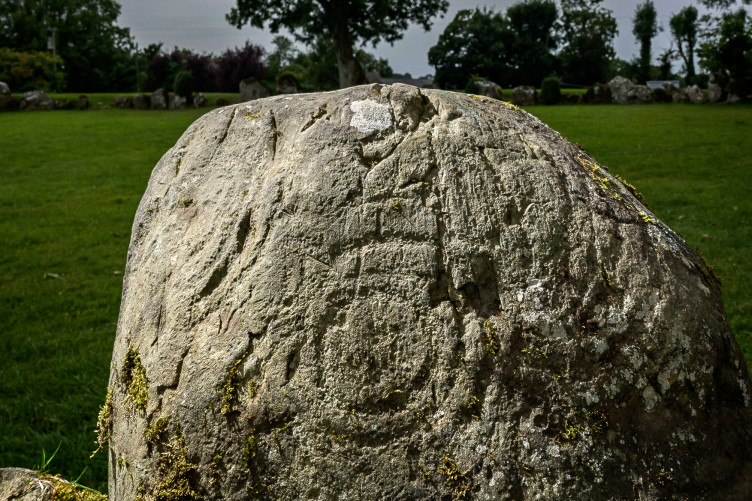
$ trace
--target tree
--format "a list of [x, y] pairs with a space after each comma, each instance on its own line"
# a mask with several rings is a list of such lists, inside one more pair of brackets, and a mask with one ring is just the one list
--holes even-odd
[[659, 29], [657, 23], [657, 14], [652, 0], [647, 0], [643, 3], [638, 5], [635, 11], [633, 22], [633, 33], [640, 44], [639, 71], [638, 81], [643, 82], [649, 79], [651, 60], [651, 44]]
[[[736, 0], [700, 0], [700, 3], [709, 8], [726, 9], [735, 4], [736, 4]], [[748, 5], [752, 3], [752, 0], [741, 0], [740, 4], [741, 3]]]
[[670, 18], [670, 27], [673, 38], [677, 45], [677, 49], [678, 53], [684, 62], [685, 74], [685, 79], [688, 84], [692, 83], [695, 75], [694, 54], [697, 41], [698, 31], [697, 18], [698, 20], [698, 12], [696, 8], [692, 6], [686, 6]]
[[441, 88], [463, 89], [472, 75], [484, 77], [500, 84], [508, 84], [513, 69], [510, 57], [515, 35], [508, 22], [501, 14], [486, 10], [474, 9], [476, 10], [460, 10], [452, 21], [440, 36], [437, 44], [430, 48], [428, 56], [430, 64], [436, 68], [435, 81]]
[[725, 90], [731, 94], [737, 96], [743, 100], [752, 92], [752, 22], [744, 8], [732, 13], [725, 13], [720, 19], [716, 19], [717, 26], [705, 33], [705, 40], [701, 45], [699, 53], [701, 66], [716, 76], [716, 80], [726, 83]]
[[365, 73], [355, 57], [355, 46], [370, 43], [374, 46], [381, 41], [392, 43], [402, 38], [402, 34], [413, 21], [427, 30], [431, 27], [431, 20], [435, 15], [444, 13], [448, 6], [448, 0], [303, 0], [299, 1], [279, 0], [236, 0], [236, 5], [226, 17], [233, 26], [240, 28], [247, 24], [260, 28], [268, 26], [274, 34], [284, 27], [290, 30], [298, 40], [311, 45], [320, 35], [333, 41], [337, 61], [340, 87], [365, 83]]
[[615, 55], [613, 40], [618, 32], [617, 23], [610, 11], [600, 6], [603, 0], [561, 0], [562, 20], [559, 25], [564, 45], [560, 53], [564, 78], [567, 82], [581, 84], [591, 84], [597, 81], [606, 81]]
[[129, 30], [116, 25], [116, 21], [120, 13], [120, 6], [115, 0], [69, 0], [64, 2], [57, 0], [5, 0], [0, 3], [0, 46], [7, 46], [22, 51], [47, 51], [48, 41], [53, 35], [57, 54], [63, 59], [68, 89], [78, 91], [100, 91], [113, 89], [118, 84], [112, 80], [111, 68], [130, 59], [131, 40]]
[[544, 78], [555, 72], [559, 60], [552, 54], [557, 45], [557, 38], [554, 31], [558, 15], [557, 7], [553, 0], [527, 0], [509, 7], [506, 13], [509, 25], [515, 36], [512, 43], [510, 55], [515, 72], [514, 85], [527, 85], [538, 86]]

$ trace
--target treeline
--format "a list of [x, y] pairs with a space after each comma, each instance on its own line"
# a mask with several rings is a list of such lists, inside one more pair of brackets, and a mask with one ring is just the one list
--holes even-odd
[[[507, 88], [519, 85], [539, 86], [545, 77], [555, 76], [566, 84], [590, 85], [621, 75], [638, 82], [681, 78], [685, 84], [707, 85], [708, 74], [734, 94], [744, 97], [752, 91], [752, 21], [744, 9], [734, 10], [735, 0], [700, 0], [717, 14], [700, 16], [695, 6], [687, 6], [672, 16], [668, 27], [659, 26], [653, 0], [646, 0], [636, 6], [631, 30], [639, 46], [639, 55], [629, 62], [616, 57], [613, 42], [619, 30], [611, 11], [603, 7], [603, 0], [523, 0], [502, 12], [480, 9], [459, 11], [427, 55], [435, 71], [435, 82], [443, 88], [462, 89], [478, 78], [489, 79]], [[17, 91], [33, 89], [92, 92], [173, 89], [178, 75], [196, 91], [237, 91], [240, 80], [251, 76], [272, 86], [281, 74], [291, 74], [299, 81], [303, 90], [325, 90], [339, 87], [342, 76], [332, 35], [326, 30], [312, 31], [304, 37], [306, 50], [298, 50], [290, 39], [277, 36], [270, 51], [250, 43], [215, 56], [178, 48], [166, 50], [158, 43], [139, 49], [128, 30], [115, 24], [121, 8], [114, 0], [4, 0], [0, 2], [0, 78]], [[353, 50], [355, 60], [364, 71], [376, 71], [387, 77], [393, 74], [388, 62], [361, 50]], [[652, 52], [652, 40], [662, 28], [670, 31], [672, 44], [657, 55]], [[671, 69], [677, 61], [682, 67], [677, 75]], [[698, 76], [696, 62], [703, 71]]]
[[[632, 32], [639, 46], [639, 54], [631, 62], [616, 58], [612, 42], [619, 31], [612, 12], [601, 5], [603, 0], [561, 0], [558, 5], [552, 0], [526, 0], [511, 6], [503, 13], [480, 9], [460, 11], [440, 36], [438, 43], [429, 50], [429, 63], [436, 68], [435, 82], [443, 88], [463, 89], [478, 78], [489, 79], [505, 87], [521, 85], [540, 86], [545, 77], [555, 76], [567, 84], [589, 86], [596, 82], [607, 82], [617, 74], [643, 84], [646, 80], [666, 80], [681, 79], [685, 85], [707, 85], [709, 75], [729, 87], [729, 92], [744, 97], [752, 91], [752, 22], [744, 9], [730, 10], [735, 0], [705, 0], [704, 5], [721, 9], [720, 15], [700, 17], [694, 5], [685, 7], [671, 17], [668, 28], [671, 35], [671, 46], [655, 56], [652, 50], [652, 40], [663, 28], [657, 22], [657, 14], [652, 0], [637, 4], [632, 21]], [[700, 66], [707, 73], [698, 75], [695, 69], [696, 55]], [[679, 74], [672, 72], [674, 61], [680, 62], [682, 67]]]

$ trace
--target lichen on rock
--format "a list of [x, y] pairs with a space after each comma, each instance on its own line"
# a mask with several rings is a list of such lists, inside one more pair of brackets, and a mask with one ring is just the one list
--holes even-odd
[[[155, 479], [182, 478], [185, 495], [210, 499], [451, 499], [744, 499], [752, 487], [750, 381], [741, 353], [726, 320], [718, 284], [696, 253], [608, 169], [524, 111], [490, 99], [399, 85], [369, 85], [328, 93], [279, 96], [215, 110], [196, 121], [156, 166], [134, 220], [110, 381], [114, 391], [111, 439], [110, 497], [117, 500], [157, 493]], [[181, 426], [180, 436], [153, 433], [164, 416]], [[128, 457], [129, 468], [117, 467], [118, 457]]]

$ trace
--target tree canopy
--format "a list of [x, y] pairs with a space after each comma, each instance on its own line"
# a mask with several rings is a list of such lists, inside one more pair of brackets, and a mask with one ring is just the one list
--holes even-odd
[[698, 31], [698, 10], [693, 6], [686, 6], [670, 18], [670, 27], [672, 36], [677, 45], [678, 52], [684, 63], [686, 82], [690, 84], [695, 75], [694, 54], [697, 41]]
[[560, 54], [562, 61], [562, 69], [565, 82], [588, 85], [598, 81], [604, 81], [609, 75], [611, 65], [615, 55], [613, 40], [618, 32], [617, 23], [611, 12], [600, 5], [604, 0], [561, 0], [562, 14], [561, 29], [562, 39], [564, 44]]
[[130, 56], [132, 40], [128, 29], [119, 27], [116, 23], [121, 7], [115, 0], [70, 0], [63, 2], [55, 0], [2, 0], [0, 4], [0, 46], [12, 47], [19, 51], [47, 51], [48, 41], [54, 32], [56, 51], [63, 61], [68, 89], [80, 91], [103, 91], [119, 87], [122, 83], [117, 78]]
[[652, 40], [660, 30], [657, 23], [657, 13], [652, 0], [647, 0], [643, 3], [639, 4], [636, 8], [633, 20], [633, 33], [640, 45], [640, 54], [638, 62], [639, 72], [638, 79], [642, 83], [649, 79], [651, 59], [651, 48]]
[[369, 43], [374, 45], [382, 41], [392, 43], [400, 39], [410, 23], [417, 23], [426, 30], [430, 28], [433, 17], [446, 11], [448, 0], [305, 0], [292, 2], [287, 0], [236, 0], [236, 4], [227, 15], [227, 20], [238, 29], [247, 24], [260, 28], [268, 27], [274, 34], [284, 27], [291, 31], [298, 40], [311, 45], [320, 37], [331, 39], [334, 44], [338, 65], [340, 86], [344, 87], [361, 83], [365, 80], [364, 70], [355, 57], [355, 46]]
[[436, 68], [435, 80], [441, 87], [456, 88], [465, 88], [469, 80], [474, 76], [484, 77], [502, 85], [540, 85], [542, 79], [555, 71], [558, 64], [553, 52], [558, 40], [554, 30], [558, 12], [553, 0], [529, 0], [511, 6], [504, 15], [493, 11], [476, 9], [459, 11], [453, 20], [439, 37], [438, 43], [429, 50], [429, 63]]

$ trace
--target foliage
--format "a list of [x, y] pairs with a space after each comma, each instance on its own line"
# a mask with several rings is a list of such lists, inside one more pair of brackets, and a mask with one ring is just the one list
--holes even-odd
[[610, 11], [600, 6], [603, 0], [561, 0], [562, 13], [560, 27], [564, 45], [561, 51], [563, 77], [565, 81], [576, 84], [589, 85], [595, 82], [604, 82], [611, 76], [609, 70], [615, 54], [612, 41], [618, 32], [617, 23]]
[[510, 27], [514, 35], [510, 56], [515, 70], [511, 84], [537, 86], [544, 77], [553, 73], [558, 70], [558, 59], [553, 53], [557, 46], [558, 40], [554, 30], [558, 16], [557, 6], [553, 0], [528, 0], [510, 6], [506, 12]]
[[174, 80], [173, 89], [176, 94], [187, 99], [190, 103], [192, 99], [194, 88], [194, 79], [192, 75], [189, 71], [183, 70], [177, 73]]
[[638, 61], [639, 72], [637, 78], [638, 82], [643, 83], [650, 79], [651, 49], [652, 40], [657, 34], [659, 30], [657, 22], [657, 13], [652, 0], [647, 0], [643, 3], [639, 4], [636, 8], [633, 20], [633, 33], [637, 39], [640, 45], [640, 55]]
[[677, 49], [678, 53], [684, 62], [684, 73], [687, 84], [692, 84], [695, 74], [694, 55], [698, 34], [698, 10], [693, 6], [686, 6], [670, 18], [670, 28], [672, 36], [677, 45]]
[[557, 104], [561, 97], [560, 79], [554, 77], [546, 77], [541, 84], [541, 96], [543, 104], [550, 105]]
[[505, 84], [510, 80], [512, 69], [509, 57], [514, 37], [507, 20], [500, 14], [493, 11], [476, 9], [477, 10], [460, 10], [452, 21], [440, 36], [437, 44], [430, 48], [428, 56], [429, 63], [436, 68], [435, 81], [441, 88], [456, 89], [465, 88], [470, 75], [478, 75], [500, 84]]
[[266, 75], [266, 66], [263, 59], [264, 51], [262, 47], [247, 43], [241, 48], [228, 49], [219, 57], [203, 54], [197, 54], [187, 49], [181, 49], [175, 48], [170, 54], [160, 50], [152, 57], [147, 67], [145, 89], [151, 91], [161, 87], [169, 91], [176, 90], [174, 86], [178, 74], [182, 72], [188, 72], [193, 80], [193, 91], [212, 92], [237, 92], [241, 80], [250, 77], [254, 77], [260, 80]]
[[428, 30], [435, 15], [445, 12], [448, 7], [448, 0], [344, 0], [340, 2], [332, 2], [325, 0], [306, 0], [295, 2], [284, 0], [238, 0], [227, 16], [228, 22], [239, 28], [247, 24], [259, 28], [268, 27], [274, 33], [285, 27], [300, 41], [312, 46], [321, 37], [330, 40], [334, 45], [338, 68], [339, 85], [343, 87], [364, 82], [364, 71], [356, 60], [354, 46], [370, 43], [374, 46], [381, 41], [393, 43], [401, 38], [411, 22], [419, 25]]
[[504, 15], [484, 9], [461, 10], [440, 36], [437, 44], [429, 50], [429, 63], [436, 68], [435, 80], [443, 88], [457, 89], [466, 88], [469, 83], [469, 75], [475, 74], [505, 86], [528, 85], [538, 85], [543, 78], [557, 70], [559, 60], [551, 53], [556, 47], [558, 39], [554, 32], [558, 12], [555, 3], [549, 0], [528, 0], [511, 6]]
[[711, 25], [711, 29], [705, 31], [699, 53], [701, 66], [715, 75], [717, 79], [723, 81], [728, 76], [725, 90], [745, 100], [752, 91], [752, 20], [744, 9], [730, 13], [724, 13], [720, 19], [713, 19], [705, 21]]
[[[709, 8], [724, 9], [736, 4], [736, 0], [700, 0], [700, 3]], [[752, 0], [742, 0], [739, 2], [748, 5], [752, 2]]]
[[214, 69], [216, 90], [222, 92], [238, 92], [240, 81], [246, 78], [252, 77], [262, 80], [266, 72], [266, 66], [263, 61], [264, 49], [247, 41], [244, 46], [226, 50], [225, 52], [216, 59], [216, 68]]
[[6, 48], [0, 48], [0, 81], [6, 82], [14, 92], [20, 92], [38, 89], [48, 91], [65, 87], [64, 73], [55, 67], [62, 67], [63, 62], [61, 58], [45, 52], [19, 52]]
[[0, 3], [0, 46], [12, 47], [20, 52], [39, 52], [47, 50], [48, 40], [52, 34], [51, 29], [55, 29], [54, 35], [58, 54], [65, 63], [64, 69], [68, 90], [93, 92], [119, 88], [123, 86], [123, 82], [116, 80], [124, 75], [123, 69], [130, 57], [131, 43], [129, 29], [118, 27], [116, 21], [120, 13], [120, 6], [115, 0], [71, 0], [64, 2], [56, 0], [6, 0]]
[[355, 57], [366, 72], [378, 72], [380, 76], [388, 78], [392, 77], [394, 73], [393, 70], [389, 64], [387, 59], [383, 58], [378, 58], [362, 49], [359, 49], [356, 53]]

